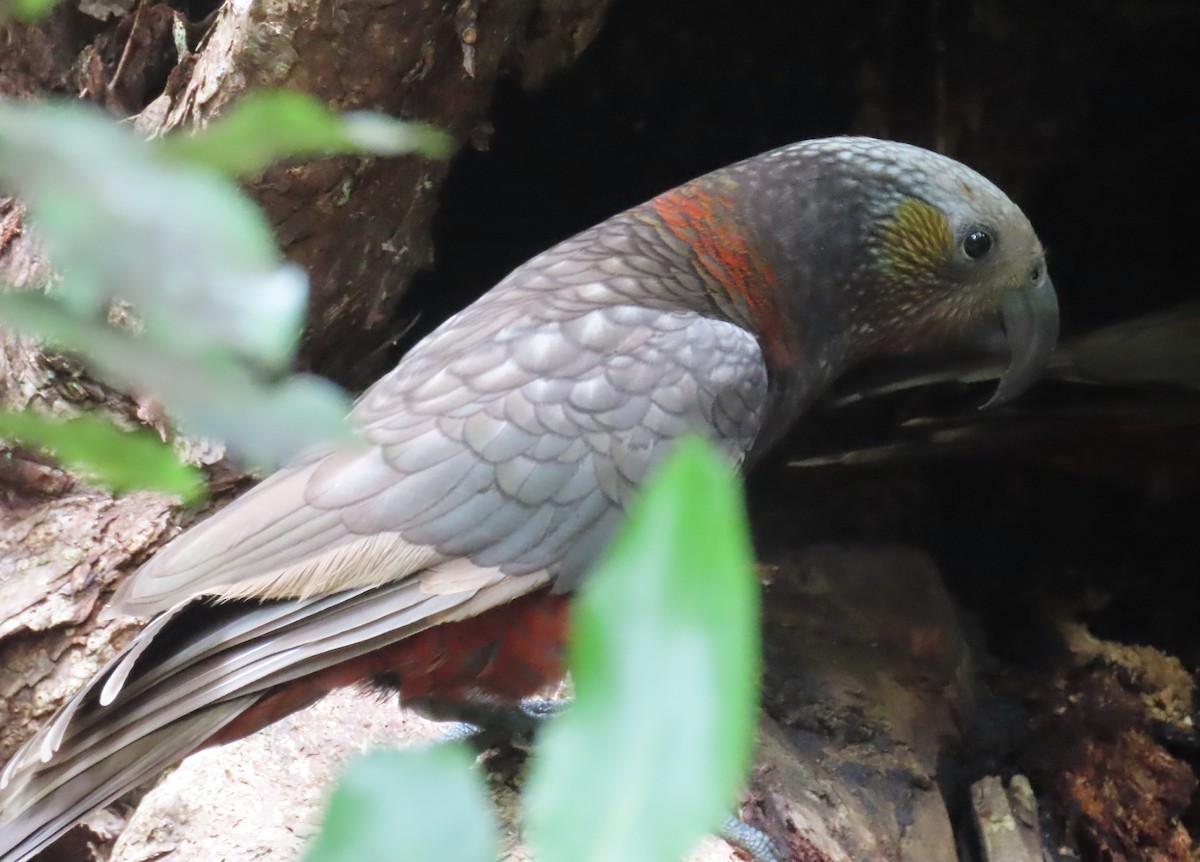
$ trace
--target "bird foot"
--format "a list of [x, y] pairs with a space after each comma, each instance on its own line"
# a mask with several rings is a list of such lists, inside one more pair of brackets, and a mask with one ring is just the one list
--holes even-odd
[[736, 849], [740, 850], [747, 854], [753, 862], [787, 862], [787, 856], [781, 853], [776, 843], [766, 833], [731, 813], [718, 828], [716, 834]]
[[[570, 699], [528, 698], [517, 703], [426, 701], [410, 704], [428, 717], [445, 723], [444, 741], [466, 741], [479, 752], [499, 747], [515, 748], [527, 752], [531, 749], [536, 735], [546, 720], [563, 712], [571, 703]], [[718, 828], [716, 834], [732, 846], [748, 855], [752, 862], [786, 862], [786, 857], [767, 834], [730, 813]]]
[[462, 702], [430, 699], [423, 699], [407, 704], [429, 718], [444, 723], [445, 730], [442, 738], [446, 741], [465, 741], [481, 752], [491, 748], [505, 746], [528, 751], [545, 720], [561, 712], [569, 705], [570, 701], [545, 698], [528, 698], [515, 704], [495, 701]]

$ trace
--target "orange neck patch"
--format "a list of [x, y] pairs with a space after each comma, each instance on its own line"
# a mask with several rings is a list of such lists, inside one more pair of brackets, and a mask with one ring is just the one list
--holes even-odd
[[715, 182], [701, 178], [659, 195], [649, 204], [670, 232], [692, 249], [697, 273], [722, 305], [732, 304], [742, 319], [734, 321], [753, 328], [769, 364], [777, 368], [798, 362], [797, 347], [775, 272], [739, 224], [731, 195], [735, 185], [727, 179], [725, 188], [714, 188]]

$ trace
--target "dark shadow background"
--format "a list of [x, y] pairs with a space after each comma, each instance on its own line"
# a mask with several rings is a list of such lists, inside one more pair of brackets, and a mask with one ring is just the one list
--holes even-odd
[[479, 132], [487, 152], [465, 151], [455, 162], [437, 230], [437, 266], [412, 292], [410, 306], [433, 316], [459, 307], [545, 246], [697, 174], [796, 139], [854, 132], [894, 138], [945, 151], [989, 175], [1027, 210], [1048, 248], [1068, 327], [1082, 329], [1197, 294], [1190, 268], [1200, 146], [1200, 64], [1195, 58], [1200, 9], [1192, 2], [942, 2], [938, 0], [779, 3], [762, 0], [617, 0], [602, 32], [575, 67], [532, 94], [510, 79], [496, 101], [491, 134]]

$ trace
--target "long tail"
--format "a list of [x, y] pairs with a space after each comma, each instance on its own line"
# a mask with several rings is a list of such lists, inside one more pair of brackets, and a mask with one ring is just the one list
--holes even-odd
[[[24, 862], [51, 843], [88, 812], [109, 803], [216, 737], [223, 738], [238, 717], [267, 700], [278, 687], [359, 658], [447, 619], [468, 614], [513, 596], [476, 595], [488, 589], [429, 596], [412, 580], [375, 588], [351, 591], [307, 601], [195, 603], [155, 620], [16, 754], [0, 776], [0, 862]], [[294, 710], [316, 697], [289, 702]]]

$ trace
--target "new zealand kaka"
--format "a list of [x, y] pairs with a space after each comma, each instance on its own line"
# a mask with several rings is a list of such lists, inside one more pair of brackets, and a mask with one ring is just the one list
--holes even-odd
[[333, 687], [362, 682], [395, 686], [405, 698], [518, 700], [560, 676], [565, 600], [603, 548], [643, 477], [681, 435], [698, 431], [742, 466], [771, 446], [836, 377], [868, 358], [968, 347], [1006, 348], [1012, 359], [993, 400], [1009, 400], [1029, 383], [1050, 356], [1057, 337], [1058, 307], [1036, 234], [1020, 209], [986, 178], [950, 159], [916, 147], [873, 139], [844, 137], [795, 143], [710, 173], [608, 219], [531, 259], [427, 337], [360, 399], [350, 416], [359, 440], [291, 463], [206, 521], [180, 535], [124, 583], [113, 600], [116, 611], [157, 617], [14, 756], [0, 778], [0, 861], [25, 861], [80, 819], [196, 749], [244, 735], [313, 701]]

